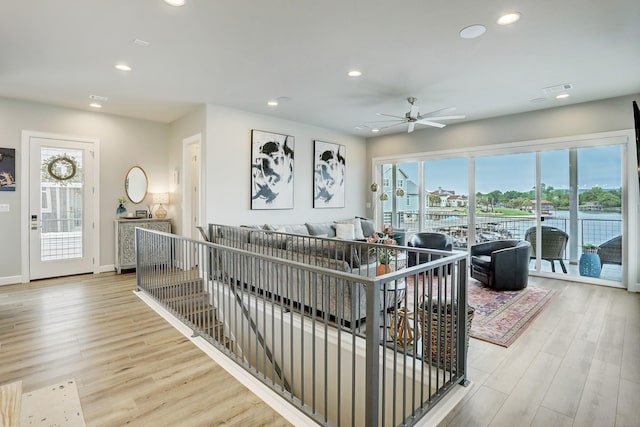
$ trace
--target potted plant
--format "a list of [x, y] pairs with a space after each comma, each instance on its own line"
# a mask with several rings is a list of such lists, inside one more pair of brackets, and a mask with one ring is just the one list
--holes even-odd
[[599, 248], [599, 246], [592, 244], [585, 244], [581, 247], [583, 247], [583, 253], [592, 254], [596, 254]]
[[382, 238], [376, 234], [366, 240], [370, 243], [376, 244], [370, 248], [369, 251], [376, 256], [378, 262], [377, 275], [385, 274], [393, 271], [392, 263], [396, 255], [396, 250], [390, 246], [396, 246], [397, 242], [393, 239], [384, 237]]

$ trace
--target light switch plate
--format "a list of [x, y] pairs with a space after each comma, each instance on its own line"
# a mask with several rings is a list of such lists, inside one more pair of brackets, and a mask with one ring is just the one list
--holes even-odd
[[8, 204], [0, 204], [0, 212], [9, 212], [10, 210], [10, 205]]

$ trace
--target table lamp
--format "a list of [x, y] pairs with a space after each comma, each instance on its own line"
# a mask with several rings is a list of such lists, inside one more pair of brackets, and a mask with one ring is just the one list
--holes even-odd
[[166, 209], [162, 206], [169, 203], [169, 193], [154, 193], [152, 200], [154, 204], [158, 204], [159, 205], [155, 212], [155, 218], [166, 218], [167, 214]]

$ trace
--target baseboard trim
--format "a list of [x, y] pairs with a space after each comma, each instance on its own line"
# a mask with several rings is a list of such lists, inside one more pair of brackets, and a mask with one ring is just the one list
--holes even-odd
[[20, 274], [19, 276], [12, 276], [0, 277], [0, 286], [7, 285], [23, 283], [23, 278]]
[[109, 264], [111, 265], [102, 265], [99, 267], [99, 271], [100, 273], [111, 272], [115, 271], [115, 265], [113, 264]]

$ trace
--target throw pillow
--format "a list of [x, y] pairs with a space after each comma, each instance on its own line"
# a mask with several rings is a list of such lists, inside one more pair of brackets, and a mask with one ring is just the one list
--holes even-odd
[[335, 230], [333, 226], [333, 222], [325, 222], [321, 223], [305, 223], [310, 235], [315, 236], [319, 235], [324, 234], [331, 237], [335, 237]]
[[355, 240], [355, 226], [351, 223], [336, 223], [336, 235], [338, 239], [349, 240]]
[[364, 240], [365, 238], [360, 220], [361, 219], [355, 218], [348, 220], [336, 221], [336, 225], [339, 224], [353, 224], [354, 228], [354, 236], [355, 236], [352, 240], [356, 239], [357, 240]]
[[364, 238], [370, 237], [377, 232], [376, 231], [375, 224], [373, 220], [368, 219], [360, 217], [359, 219], [361, 223], [362, 231], [363, 229]]

